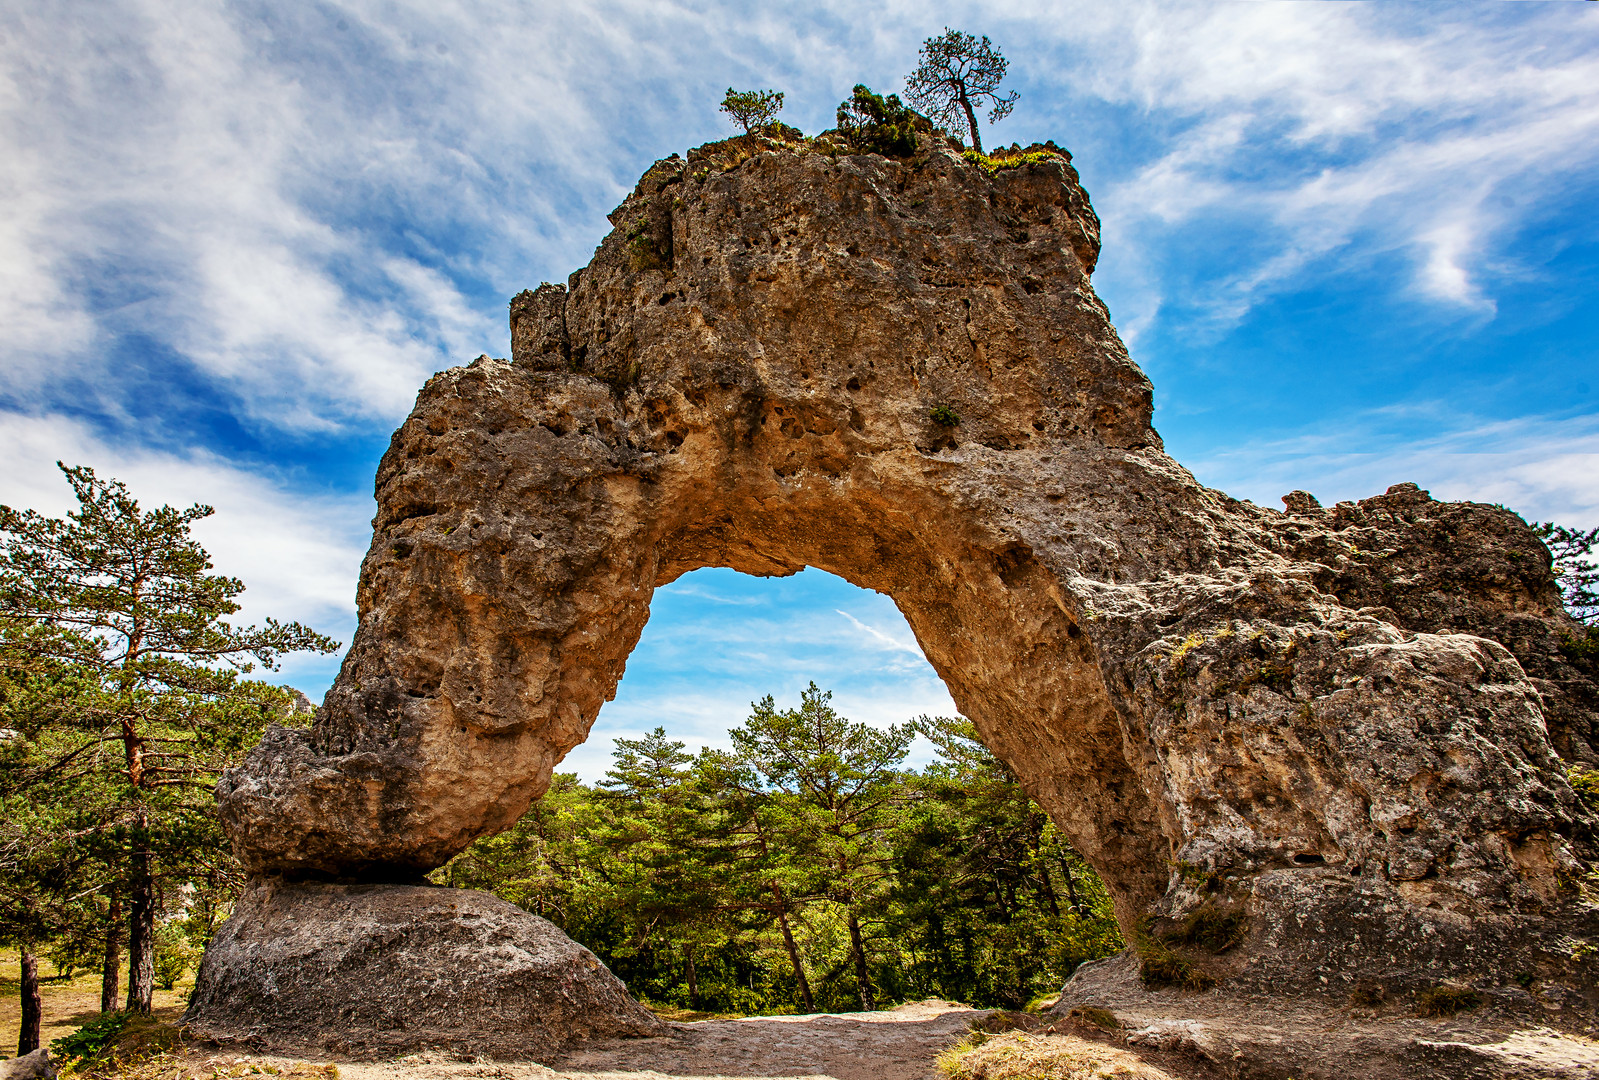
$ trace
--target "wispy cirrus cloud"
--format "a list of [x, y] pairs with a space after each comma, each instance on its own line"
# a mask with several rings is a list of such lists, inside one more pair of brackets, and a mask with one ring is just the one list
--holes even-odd
[[1258, 443], [1189, 463], [1202, 481], [1276, 508], [1279, 496], [1295, 489], [1309, 490], [1325, 503], [1379, 494], [1395, 481], [1414, 481], [1440, 499], [1494, 502], [1509, 506], [1533, 520], [1549, 520], [1584, 528], [1599, 525], [1599, 417], [1525, 417], [1501, 422], [1451, 414], [1439, 424], [1445, 433], [1422, 439], [1398, 437], [1392, 431], [1395, 410], [1378, 409], [1357, 420], [1320, 426], [1295, 438]]
[[1197, 306], [1224, 324], [1236, 321], [1266, 294], [1302, 283], [1314, 265], [1321, 274], [1384, 251], [1402, 252], [1413, 267], [1409, 285], [1421, 297], [1491, 313], [1494, 302], [1485, 282], [1514, 264], [1513, 254], [1496, 248], [1527, 218], [1552, 213], [1586, 187], [1599, 155], [1599, 10], [1552, 6], [1510, 13], [1453, 7], [1379, 9], [1346, 6], [1263, 4], [1141, 7], [1126, 18], [1103, 15], [1089, 22], [1105, 62], [1086, 65], [1094, 94], [1137, 110], [1158, 134], [1139, 137], [1147, 156], [1099, 194], [1110, 237], [1135, 240], [1136, 252], [1107, 252], [1110, 263], [1132, 254], [1144, 284], [1135, 321], [1146, 318], [1190, 278], [1162, 280], [1160, 248], [1177, 232], [1209, 224], [1211, 234], [1231, 233], [1232, 246], [1200, 268], [1209, 282]]
[[1327, 6], [1014, 4], [1003, 6], [889, 4], [869, 17], [837, 1], [779, 14], [722, 3], [394, 5], [362, 0], [305, 8], [210, 0], [175, 13], [149, 0], [127, 0], [0, 16], [0, 187], [17, 210], [0, 229], [0, 319], [9, 329], [4, 390], [32, 405], [92, 393], [114, 414], [124, 366], [154, 359], [214, 388], [245, 421], [300, 430], [393, 423], [428, 372], [504, 346], [503, 301], [515, 289], [574, 269], [605, 227], [602, 217], [648, 160], [722, 131], [712, 104], [726, 81], [784, 84], [793, 118], [813, 128], [831, 123], [831, 104], [857, 79], [892, 89], [913, 61], [918, 39], [944, 23], [993, 23], [1029, 93], [1011, 127], [1022, 137], [1071, 131], [1085, 108], [1134, 110], [1138, 132], [1090, 131], [1076, 144], [1083, 160], [1117, 162], [1098, 199], [1112, 239], [1106, 271], [1128, 273], [1134, 329], [1171, 302], [1193, 268], [1164, 257], [1173, 233], [1211, 223], [1250, 235], [1211, 266], [1199, 316], [1230, 321], [1322, 260], [1374, 243], [1409, 253], [1419, 294], [1491, 311], [1483, 274], [1503, 257], [1494, 240], [1593, 168], [1599, 112], [1599, 18], [1549, 9], [1497, 17], [1453, 7], [1422, 14]]

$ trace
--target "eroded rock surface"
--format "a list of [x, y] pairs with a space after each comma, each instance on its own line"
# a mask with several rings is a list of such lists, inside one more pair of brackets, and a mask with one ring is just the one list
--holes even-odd
[[1559, 651], [1567, 632], [1543, 546], [1517, 516], [1497, 506], [1437, 503], [1411, 485], [1327, 510], [1295, 492], [1284, 514], [1208, 490], [1165, 453], [1151, 423], [1151, 385], [1128, 356], [1091, 284], [1099, 225], [1066, 154], [1036, 147], [1033, 161], [991, 172], [931, 139], [914, 160], [821, 153], [812, 145], [743, 138], [656, 163], [612, 218], [615, 227], [585, 270], [512, 301], [512, 363], [486, 358], [431, 378], [379, 468], [374, 539], [360, 578], [358, 635], [310, 733], [278, 729], [221, 785], [222, 811], [241, 858], [258, 873], [395, 879], [430, 868], [520, 816], [614, 692], [657, 587], [701, 566], [780, 576], [813, 565], [892, 596], [961, 708], [1109, 885], [1129, 939], [1163, 935], [1201, 908], [1239, 917], [1244, 940], [1221, 955], [1188, 949], [1189, 962], [1227, 985], [1309, 994], [1343, 994], [1344, 974], [1414, 984], [1442, 961], [1484, 985], [1529, 970], [1571, 985], [1575, 1012], [1593, 1009], [1592, 819], [1571, 793], [1558, 756], [1595, 757], [1594, 682]]
[[589, 1039], [658, 1035], [665, 1029], [596, 957], [547, 921], [484, 892], [402, 885], [291, 884], [257, 881], [240, 899], [232, 916], [208, 947], [184, 1021], [192, 1035], [255, 1050], [326, 1052], [353, 1058], [387, 1057], [423, 1048], [540, 1060]]
[[[1066, 984], [1059, 1001], [1046, 1015], [1065, 1018], [1064, 1026], [1089, 1011], [1103, 1024], [1112, 1018], [1108, 1039], [1142, 1050], [1165, 1050], [1214, 1067], [1217, 1075], [1246, 1078], [1293, 1077], [1299, 1080], [1469, 1080], [1587, 1080], [1599, 1074], [1599, 1044], [1593, 1038], [1554, 1029], [1534, 1010], [1506, 1008], [1505, 993], [1455, 1015], [1419, 1016], [1413, 996], [1373, 992], [1360, 1003], [1298, 1000], [1270, 993], [1185, 993], [1170, 989], [1152, 991], [1141, 984], [1136, 963], [1131, 954], [1083, 966]], [[1546, 1011], [1553, 1002], [1537, 983], [1530, 990]], [[1506, 993], [1529, 994], [1516, 986]]]

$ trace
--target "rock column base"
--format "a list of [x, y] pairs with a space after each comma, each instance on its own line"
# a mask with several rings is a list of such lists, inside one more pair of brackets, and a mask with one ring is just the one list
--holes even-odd
[[291, 884], [268, 879], [251, 883], [206, 952], [184, 1022], [195, 1036], [255, 1050], [379, 1058], [425, 1049], [536, 1060], [589, 1039], [651, 1036], [664, 1027], [591, 952], [571, 940], [553, 924], [484, 892], [408, 885]]

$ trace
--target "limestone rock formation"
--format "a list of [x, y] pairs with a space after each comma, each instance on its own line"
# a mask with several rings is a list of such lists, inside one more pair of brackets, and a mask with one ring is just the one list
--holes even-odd
[[663, 1028], [592, 953], [568, 939], [555, 925], [484, 892], [402, 885], [288, 884], [274, 881], [253, 883], [206, 952], [184, 1022], [192, 1035], [256, 1049], [296, 1052], [329, 1052], [348, 1057], [383, 1057], [425, 1048], [538, 1059], [590, 1038], [651, 1035]]
[[959, 706], [1109, 885], [1128, 939], [1153, 943], [1201, 910], [1236, 919], [1244, 941], [1218, 956], [1188, 948], [1183, 963], [1228, 986], [1338, 996], [1360, 977], [1419, 987], [1443, 965], [1491, 990], [1519, 971], [1564, 981], [1591, 1017], [1596, 928], [1590, 872], [1596, 824], [1568, 787], [1559, 756], [1595, 758], [1595, 682], [1559, 649], [1573, 625], [1560, 607], [1543, 545], [1504, 508], [1435, 502], [1413, 485], [1329, 509], [1296, 492], [1282, 514], [1206, 488], [1161, 449], [1148, 380], [1129, 358], [1091, 284], [1100, 226], [1066, 153], [1045, 145], [997, 169], [931, 137], [911, 160], [826, 152], [816, 144], [743, 137], [656, 163], [611, 218], [615, 226], [587, 268], [512, 301], [512, 362], [486, 358], [431, 378], [379, 467], [374, 541], [361, 571], [359, 632], [310, 732], [276, 729], [220, 787], [222, 812], [241, 858], [258, 874], [403, 881], [517, 819], [613, 694], [658, 586], [706, 565], [779, 576], [813, 565], [893, 597]]

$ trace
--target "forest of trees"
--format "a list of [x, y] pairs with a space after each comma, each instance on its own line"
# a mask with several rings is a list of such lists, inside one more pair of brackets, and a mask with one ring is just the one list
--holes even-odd
[[[703, 749], [695, 756], [659, 729], [639, 740], [618, 739], [607, 779], [592, 787], [560, 773], [545, 796], [509, 831], [477, 842], [433, 876], [441, 884], [487, 889], [550, 920], [599, 955], [635, 994], [653, 1003], [706, 1011], [757, 1013], [856, 1010], [930, 996], [1014, 1008], [1055, 989], [1079, 962], [1113, 954], [1122, 945], [1105, 888], [964, 719], [925, 718], [884, 731], [837, 715], [826, 692], [811, 684], [796, 708], [779, 710], [768, 696], [732, 734], [733, 751]], [[921, 772], [899, 768], [918, 732], [937, 747], [937, 759]]]

